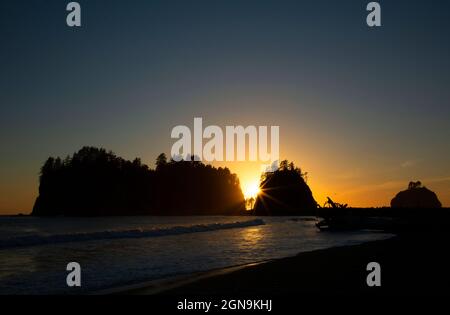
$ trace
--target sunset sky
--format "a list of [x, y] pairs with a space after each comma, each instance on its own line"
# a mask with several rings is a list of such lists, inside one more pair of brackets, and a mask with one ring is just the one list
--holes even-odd
[[[450, 40], [450, 1], [381, 1], [383, 27], [371, 30], [366, 24], [366, 0], [327, 1], [223, 0], [106, 1], [92, 0], [79, 1], [82, 8], [82, 28], [67, 28], [65, 7], [69, 1], [5, 0], [0, 3], [0, 214], [29, 213], [37, 196], [39, 168], [48, 156], [66, 156], [86, 145], [104, 147], [127, 159], [139, 157], [152, 168], [158, 153], [169, 152], [174, 141], [169, 136], [175, 125], [193, 126], [194, 117], [203, 117], [205, 125], [275, 125], [280, 126], [281, 157], [292, 160], [306, 172], [315, 198], [322, 204], [327, 196], [352, 206], [387, 206], [397, 192], [406, 188], [410, 180], [419, 180], [436, 193], [444, 206], [450, 206]], [[238, 174], [244, 186], [259, 179], [260, 163], [214, 163]]]

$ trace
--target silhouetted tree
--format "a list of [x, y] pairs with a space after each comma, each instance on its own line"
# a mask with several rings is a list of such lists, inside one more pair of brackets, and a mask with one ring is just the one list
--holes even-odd
[[246, 199], [247, 208], [248, 210], [252, 210], [254, 206], [255, 200], [255, 198], [253, 197], [249, 197], [251, 198]]
[[416, 189], [421, 187], [422, 185], [423, 184], [419, 181], [415, 182], [410, 182], [408, 186], [408, 189]]
[[166, 164], [167, 166], [167, 157], [165, 153], [162, 153], [157, 157], [156, 162], [156, 167], [157, 169], [165, 166]]

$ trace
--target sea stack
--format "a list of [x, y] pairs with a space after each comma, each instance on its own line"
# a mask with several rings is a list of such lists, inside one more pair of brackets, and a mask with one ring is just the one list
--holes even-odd
[[437, 196], [434, 192], [430, 190], [423, 186], [420, 181], [416, 182], [410, 182], [407, 190], [401, 191], [392, 199], [391, 204], [391, 208], [441, 208], [442, 205]]
[[253, 214], [259, 216], [287, 216], [316, 215], [317, 204], [309, 187], [306, 182], [307, 173], [303, 173], [300, 168], [296, 167], [293, 162], [290, 163], [286, 160], [281, 162], [279, 168], [272, 172], [266, 172], [263, 176], [260, 186], [260, 192], [256, 199]]

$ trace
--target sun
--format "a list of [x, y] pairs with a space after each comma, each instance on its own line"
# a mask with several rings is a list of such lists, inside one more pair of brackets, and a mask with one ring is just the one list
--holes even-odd
[[248, 199], [253, 197], [254, 199], [259, 194], [260, 190], [258, 181], [254, 181], [256, 182], [252, 182], [245, 185], [243, 190], [245, 198]]

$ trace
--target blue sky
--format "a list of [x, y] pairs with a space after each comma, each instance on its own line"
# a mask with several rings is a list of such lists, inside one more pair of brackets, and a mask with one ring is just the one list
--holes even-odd
[[[281, 156], [295, 161], [310, 173], [310, 184], [317, 199], [322, 200], [328, 195], [355, 206], [386, 205], [399, 189], [405, 188], [410, 180], [421, 180], [436, 192], [445, 205], [450, 206], [449, 126], [450, 108], [450, 3], [446, 1], [381, 1], [383, 27], [371, 30], [365, 23], [367, 1], [275, 1], [269, 0], [156, 1], [80, 0], [82, 11], [82, 28], [68, 28], [65, 23], [67, 1], [8, 0], [0, 2], [0, 213], [30, 212], [37, 193], [39, 167], [49, 155], [66, 156], [86, 145], [102, 146], [126, 158], [140, 157], [151, 166], [159, 152], [171, 152], [170, 130], [176, 125], [193, 123], [193, 117], [203, 117], [206, 124], [225, 125], [279, 125], [281, 132]], [[228, 166], [247, 182], [258, 177], [257, 166], [232, 164]]]

